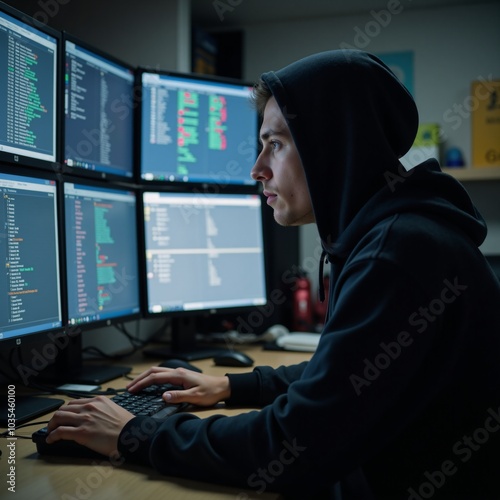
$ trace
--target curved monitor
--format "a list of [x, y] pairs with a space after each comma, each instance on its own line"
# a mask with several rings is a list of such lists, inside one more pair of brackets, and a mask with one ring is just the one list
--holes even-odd
[[58, 86], [60, 37], [59, 33], [0, 3], [0, 71], [3, 76], [0, 80], [0, 160], [6, 162], [23, 166], [32, 166], [56, 170], [58, 166], [59, 126], [58, 113], [59, 109]]
[[[240, 312], [266, 304], [266, 280], [261, 198], [258, 194], [211, 194], [146, 191], [143, 195], [143, 207], [145, 258], [145, 314], [149, 316], [168, 315], [173, 318], [173, 345], [194, 350], [195, 318], [205, 315]], [[176, 352], [175, 356], [180, 357], [182, 353]], [[184, 320], [191, 317], [191, 322]]]
[[134, 117], [133, 109], [134, 89], [134, 72], [131, 67], [69, 35], [64, 33], [64, 105], [63, 154], [65, 170], [77, 175], [84, 175], [92, 177], [133, 179], [133, 171]]
[[256, 182], [249, 176], [257, 155], [257, 139], [258, 117], [249, 100], [252, 90], [251, 86], [242, 82], [198, 75], [187, 75], [140, 69], [138, 75], [142, 91], [140, 111], [140, 128], [139, 155], [140, 177], [142, 181], [164, 183], [190, 183], [215, 184], [221, 187], [230, 186], [256, 186]]

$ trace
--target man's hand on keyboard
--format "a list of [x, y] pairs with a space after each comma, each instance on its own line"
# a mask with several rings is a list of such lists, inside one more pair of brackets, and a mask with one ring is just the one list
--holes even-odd
[[118, 437], [125, 424], [134, 417], [131, 413], [122, 408], [105, 396], [99, 396], [91, 399], [80, 399], [71, 401], [57, 410], [48, 425], [48, 432], [47, 443], [52, 443], [61, 439], [72, 440], [104, 455], [109, 456], [117, 452]]
[[173, 403], [188, 403], [195, 404], [199, 406], [211, 406], [230, 397], [230, 392], [229, 379], [225, 376], [212, 376], [206, 375], [183, 368], [176, 368], [152, 367], [138, 376], [137, 378], [127, 385], [127, 389], [133, 393], [137, 392], [144, 388], [154, 384], [159, 385], [167, 383], [178, 386], [182, 386], [184, 390], [174, 390], [166, 392], [162, 397], [166, 402]]

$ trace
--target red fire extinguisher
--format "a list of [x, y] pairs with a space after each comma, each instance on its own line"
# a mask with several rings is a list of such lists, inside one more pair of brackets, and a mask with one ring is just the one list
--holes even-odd
[[301, 271], [297, 275], [294, 285], [293, 294], [293, 322], [292, 329], [296, 331], [313, 331], [313, 312], [311, 292], [311, 284], [305, 272]]

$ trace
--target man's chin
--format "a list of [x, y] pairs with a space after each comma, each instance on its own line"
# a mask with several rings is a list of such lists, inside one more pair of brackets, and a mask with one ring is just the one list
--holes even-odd
[[277, 213], [275, 210], [274, 214], [274, 218], [276, 222], [280, 225], [284, 227], [290, 227], [302, 225], [299, 223], [296, 222], [298, 221], [283, 216], [283, 214]]

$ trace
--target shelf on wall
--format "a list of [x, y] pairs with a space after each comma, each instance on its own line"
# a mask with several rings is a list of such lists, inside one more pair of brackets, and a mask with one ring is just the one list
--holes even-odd
[[453, 176], [457, 179], [461, 181], [475, 181], [496, 180], [500, 180], [500, 167], [462, 167], [460, 168], [443, 168], [442, 170], [447, 173]]

